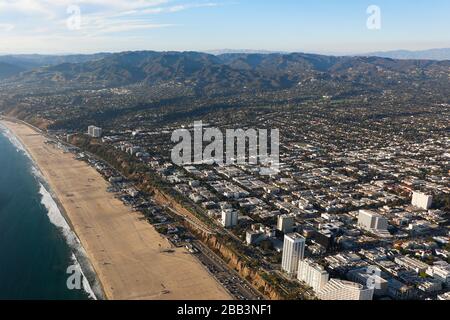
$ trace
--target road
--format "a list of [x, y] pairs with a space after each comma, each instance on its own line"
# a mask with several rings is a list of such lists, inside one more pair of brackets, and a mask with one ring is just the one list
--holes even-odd
[[240, 276], [236, 271], [232, 269], [219, 257], [202, 243], [198, 239], [193, 243], [195, 247], [200, 252], [197, 257], [223, 286], [238, 300], [259, 300], [264, 299], [264, 296], [254, 289], [249, 282], [242, 278]]

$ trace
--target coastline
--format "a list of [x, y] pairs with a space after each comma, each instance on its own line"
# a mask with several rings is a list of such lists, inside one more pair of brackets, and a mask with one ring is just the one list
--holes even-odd
[[[59, 228], [63, 234], [66, 240], [66, 242], [72, 250], [72, 260], [77, 271], [81, 273], [83, 277], [83, 281], [82, 285], [84, 290], [88, 295], [90, 299], [97, 300], [105, 300], [105, 294], [101, 283], [79, 239], [71, 224], [69, 219], [58, 199], [55, 195], [42, 176], [39, 176], [40, 191], [39, 192], [42, 196], [41, 204], [45, 206], [48, 212], [49, 218], [52, 224]], [[39, 170], [35, 167], [36, 170]]]
[[58, 228], [63, 235], [68, 246], [70, 246], [73, 265], [78, 272], [82, 274], [83, 278], [82, 287], [91, 300], [105, 300], [105, 295], [102, 284], [99, 279], [94, 268], [91, 263], [83, 246], [63, 206], [49, 184], [45, 179], [38, 165], [33, 157], [28, 151], [19, 137], [15, 135], [0, 117], [0, 130], [5, 130], [7, 139], [19, 150], [22, 151], [31, 162], [31, 170], [39, 185], [39, 193], [42, 197], [41, 204], [46, 208], [48, 217], [51, 223]]
[[[99, 298], [113, 299], [188, 300], [192, 299], [205, 300], [226, 300], [231, 298], [225, 290], [206, 270], [197, 260], [183, 249], [173, 249], [169, 242], [165, 239], [149, 224], [106, 191], [107, 183], [97, 171], [83, 162], [75, 160], [73, 156], [45, 143], [46, 139], [43, 135], [24, 124], [4, 120], [0, 121], [20, 142], [33, 161], [42, 176], [44, 187], [51, 195], [71, 229], [79, 240], [89, 264], [101, 285], [103, 295], [95, 287], [95, 280], [88, 275], [89, 282], [94, 284], [95, 295]], [[164, 249], [172, 249], [174, 253], [166, 253]], [[86, 268], [86, 260], [80, 263]], [[80, 261], [84, 258], [75, 257]]]

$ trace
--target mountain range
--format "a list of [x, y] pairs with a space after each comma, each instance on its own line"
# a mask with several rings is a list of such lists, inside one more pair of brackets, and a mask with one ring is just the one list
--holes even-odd
[[19, 66], [19, 65], [2, 62], [0, 62], [0, 80], [5, 79], [6, 79], [15, 75], [17, 75], [22, 72], [26, 70], [25, 68]]
[[[79, 63], [101, 59], [109, 55], [109, 53], [98, 53], [96, 54], [90, 54], [82, 55], [84, 54], [64, 55], [51, 55], [29, 54], [5, 55], [0, 55], [0, 63], [2, 64], [6, 64], [10, 66], [15, 66], [19, 72], [36, 68], [47, 66], [56, 65], [64, 63]], [[0, 74], [1, 74], [6, 66], [0, 64]]]
[[398, 59], [405, 59], [436, 60], [441, 61], [446, 60], [450, 60], [450, 48], [442, 48], [440, 49], [433, 49], [417, 51], [399, 50], [394, 51], [376, 52], [365, 54], [365, 56], [374, 56], [387, 58]]
[[[381, 87], [392, 86], [413, 81], [442, 84], [449, 83], [450, 61], [412, 60], [399, 60], [377, 57], [341, 57], [299, 53], [284, 54], [278, 53], [266, 54], [232, 53], [217, 55], [195, 52], [170, 52], [136, 51], [108, 54], [70, 56], [18, 57], [12, 56], [0, 58], [2, 78], [8, 83], [27, 85], [38, 85], [74, 87], [115, 87], [135, 85], [145, 86], [162, 85], [181, 85], [192, 88], [199, 94], [236, 92], [243, 91], [290, 89], [306, 82], [320, 82], [335, 86], [345, 84], [372, 87]], [[12, 64], [15, 58], [28, 62], [22, 65]], [[32, 69], [32, 64], [46, 64]]]

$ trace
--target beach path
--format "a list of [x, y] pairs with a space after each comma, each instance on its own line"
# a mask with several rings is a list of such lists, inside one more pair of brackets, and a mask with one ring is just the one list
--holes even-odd
[[184, 300], [192, 299], [207, 300], [227, 300], [232, 298], [225, 290], [208, 272], [200, 262], [183, 248], [175, 248], [173, 253], [163, 252], [167, 249], [172, 249], [168, 241], [161, 236], [156, 230], [137, 213], [133, 212], [112, 194], [107, 192], [109, 184], [96, 170], [85, 163], [75, 159], [73, 154], [64, 152], [52, 145], [45, 143], [46, 138], [26, 125], [7, 121], [2, 121], [19, 139], [33, 158], [54, 193], [63, 207], [71, 225], [84, 247], [102, 285], [107, 299], [115, 299]]

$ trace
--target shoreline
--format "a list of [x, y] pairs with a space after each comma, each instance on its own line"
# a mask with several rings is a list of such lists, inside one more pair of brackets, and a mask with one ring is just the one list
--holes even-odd
[[[79, 237], [66, 212], [64, 207], [59, 200], [56, 193], [54, 192], [41, 171], [37, 162], [29, 152], [21, 139], [10, 130], [5, 124], [3, 119], [0, 119], [0, 124], [8, 133], [7, 139], [19, 149], [24, 152], [26, 157], [30, 160], [32, 173], [41, 188], [38, 193], [42, 196], [41, 204], [46, 207], [48, 216], [52, 224], [60, 230], [64, 237], [67, 244], [71, 251], [72, 259], [75, 267], [79, 268], [84, 280], [87, 281], [88, 288], [85, 283], [82, 284], [84, 290], [91, 300], [106, 300], [106, 296], [101, 282], [81, 242]], [[51, 203], [45, 202], [45, 193], [48, 193], [57, 208], [58, 213], [65, 223], [52, 221], [50, 209]], [[67, 224], [69, 230], [72, 234], [66, 234], [64, 223]], [[11, 121], [12, 122], [20, 123], [21, 122]], [[25, 122], [21, 124], [27, 125]], [[14, 139], [17, 141], [10, 141]]]
[[[79, 260], [87, 260], [95, 274], [103, 294], [100, 298], [115, 299], [187, 300], [191, 299], [206, 300], [226, 300], [231, 299], [228, 293], [204, 268], [198, 260], [181, 249], [176, 249], [173, 254], [164, 253], [162, 248], [170, 248], [170, 244], [148, 223], [139, 219], [137, 215], [106, 191], [107, 183], [99, 173], [85, 163], [74, 159], [72, 154], [66, 154], [55, 147], [45, 144], [46, 138], [43, 134], [23, 123], [2, 119], [0, 121], [18, 140], [29, 155], [42, 176], [45, 188], [50, 194], [70, 228], [78, 239], [87, 255]], [[94, 291], [95, 281], [85, 276]]]
[[87, 281], [87, 285], [83, 282], [83, 288], [91, 300], [105, 300], [105, 293], [101, 282], [97, 275], [93, 265], [91, 263], [84, 248], [69, 219], [63, 207], [54, 193], [43, 178], [37, 177], [40, 184], [44, 191], [43, 193], [41, 189], [39, 193], [43, 196], [41, 203], [49, 210], [50, 210], [44, 200], [45, 196], [44, 192], [47, 192], [51, 199], [57, 207], [58, 212], [70, 229], [70, 232], [74, 235], [76, 242], [75, 244], [69, 243], [70, 240], [66, 234], [64, 234], [64, 227], [57, 223], [50, 221], [53, 224], [63, 232], [66, 242], [71, 250], [72, 258], [75, 267], [79, 267], [81, 273], [84, 281]]

